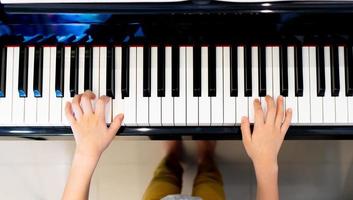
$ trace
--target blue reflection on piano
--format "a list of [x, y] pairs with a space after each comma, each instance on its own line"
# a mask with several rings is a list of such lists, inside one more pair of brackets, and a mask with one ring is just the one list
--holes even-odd
[[58, 14], [7, 14], [7, 25], [0, 23], [0, 35], [21, 35], [27, 40], [39, 34], [45, 36], [55, 34], [59, 42], [66, 39], [69, 35], [73, 35], [77, 38], [86, 33], [90, 29], [92, 25], [97, 25], [104, 24], [111, 18], [111, 14], [96, 14], [82, 13], [84, 14], [76, 13], [73, 14], [69, 13], [62, 13]]

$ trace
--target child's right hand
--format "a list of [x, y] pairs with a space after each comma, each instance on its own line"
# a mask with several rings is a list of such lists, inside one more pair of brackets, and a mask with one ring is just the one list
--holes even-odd
[[252, 160], [255, 166], [277, 166], [277, 157], [287, 131], [291, 122], [292, 112], [289, 107], [286, 112], [284, 117], [283, 102], [283, 96], [278, 97], [277, 102], [277, 109], [275, 103], [272, 97], [266, 96], [267, 109], [267, 113], [264, 113], [261, 106], [260, 102], [257, 98], [254, 102], [254, 106], [255, 120], [254, 126], [253, 133], [251, 133], [249, 121], [247, 117], [242, 117], [241, 130], [243, 139], [243, 143], [245, 147], [247, 153]]

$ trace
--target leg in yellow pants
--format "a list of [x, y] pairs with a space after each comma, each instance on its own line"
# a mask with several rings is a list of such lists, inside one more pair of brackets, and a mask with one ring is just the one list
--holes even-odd
[[205, 161], [199, 165], [198, 172], [195, 178], [193, 188], [193, 196], [201, 197], [204, 200], [224, 200], [225, 198], [225, 193], [224, 193], [222, 177], [219, 171], [216, 166], [215, 162], [211, 158], [206, 161]]
[[[159, 200], [164, 197], [171, 194], [178, 194], [181, 192], [182, 180], [182, 176], [183, 170], [179, 162], [175, 159], [166, 157], [161, 162], [155, 171], [154, 176], [143, 196], [143, 200]], [[193, 195], [200, 197], [204, 200], [224, 200], [225, 198], [223, 187], [222, 177], [213, 160], [208, 158], [207, 162], [203, 162], [199, 167], [197, 175], [194, 182]]]
[[160, 163], [154, 173], [154, 176], [151, 181], [145, 192], [144, 197], [143, 195], [143, 200], [159, 200], [164, 197], [170, 194], [178, 194], [181, 192], [182, 180], [182, 176], [183, 170], [178, 160], [174, 159], [175, 158], [167, 155]]

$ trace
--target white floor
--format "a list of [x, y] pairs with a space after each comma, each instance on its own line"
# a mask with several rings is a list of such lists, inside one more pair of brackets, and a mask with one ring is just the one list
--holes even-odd
[[[353, 200], [353, 141], [286, 141], [280, 155], [280, 187], [282, 199], [291, 200]], [[63, 141], [18, 141], [0, 140], [0, 200], [53, 200], [60, 199], [69, 169], [74, 148], [74, 142], [69, 140]], [[96, 200], [139, 200], [152, 175], [154, 168], [164, 154], [159, 141], [141, 141], [121, 140], [117, 139], [104, 154], [94, 176], [92, 183], [90, 199]], [[252, 166], [244, 151], [241, 141], [219, 141], [217, 152], [217, 159], [224, 178], [227, 199], [255, 200], [256, 184]], [[183, 193], [190, 194], [192, 182], [195, 173], [195, 165], [193, 161], [195, 149], [193, 141], [185, 141], [185, 168]]]

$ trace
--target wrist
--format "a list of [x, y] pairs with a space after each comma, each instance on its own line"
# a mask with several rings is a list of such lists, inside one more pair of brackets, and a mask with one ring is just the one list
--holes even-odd
[[272, 159], [259, 159], [253, 160], [253, 164], [256, 170], [258, 168], [264, 169], [262, 168], [269, 169], [278, 169], [278, 163], [276, 158]]
[[254, 161], [254, 165], [256, 176], [258, 181], [264, 180], [268, 181], [269, 180], [277, 180], [278, 174], [278, 166], [277, 162], [259, 162], [255, 163]]
[[100, 157], [101, 154], [97, 153], [94, 154], [85, 152], [83, 151], [78, 150], [80, 149], [76, 149], [75, 152], [74, 157], [74, 161], [77, 160], [78, 160], [82, 163], [91, 164], [97, 163], [99, 161]]
[[89, 159], [95, 160], [99, 160], [100, 156], [101, 156], [102, 152], [98, 150], [99, 149], [94, 147], [96, 146], [88, 145], [90, 146], [84, 145], [76, 145], [75, 151], [75, 155]]

